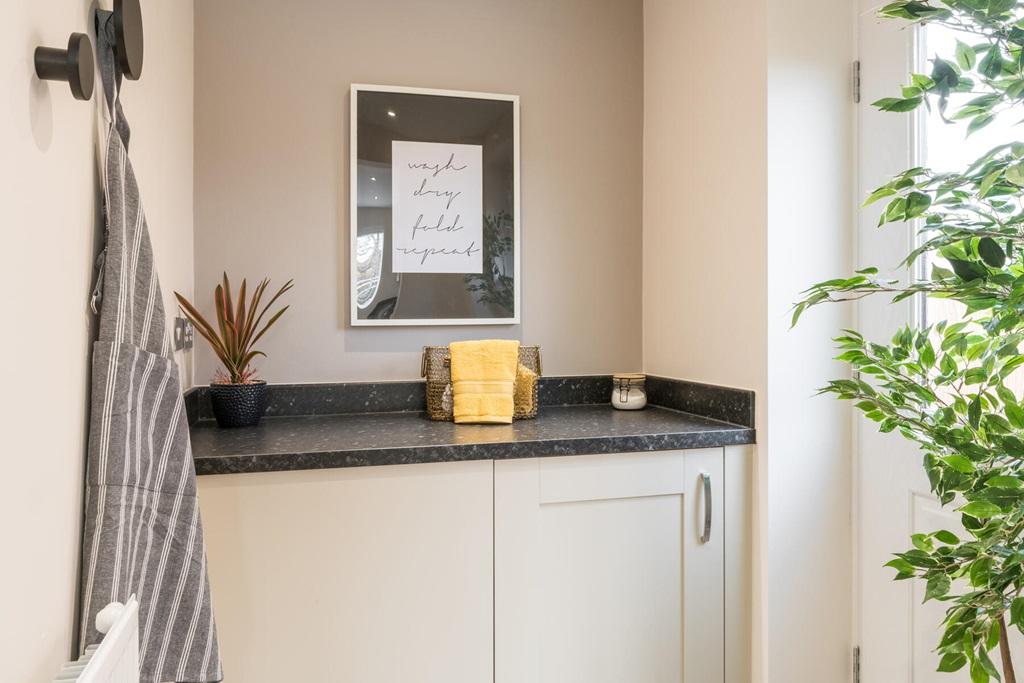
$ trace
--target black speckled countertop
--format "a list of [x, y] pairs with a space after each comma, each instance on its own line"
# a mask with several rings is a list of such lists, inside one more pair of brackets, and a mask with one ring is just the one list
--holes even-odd
[[[416, 382], [372, 385], [279, 385], [272, 388], [269, 413], [256, 428], [220, 429], [204, 413], [202, 387], [185, 398], [189, 406], [194, 461], [198, 475], [316, 469], [469, 460], [518, 458], [702, 448], [754, 443], [752, 392], [657, 378], [648, 379], [648, 395], [653, 404], [640, 411], [618, 411], [599, 400], [611, 385], [609, 377], [543, 378], [541, 389], [541, 409], [537, 418], [506, 425], [463, 425], [431, 421], [422, 412], [405, 409], [418, 401], [423, 389]], [[395, 406], [399, 411], [365, 412]]]
[[276, 471], [450, 461], [629, 452], [712, 447], [753, 443], [753, 429], [653, 406], [641, 411], [619, 411], [603, 404], [546, 408], [537, 419], [518, 421], [510, 425], [462, 425], [431, 421], [422, 413], [383, 413], [265, 418], [257, 428], [221, 430], [212, 422], [200, 422], [191, 432], [197, 474]]

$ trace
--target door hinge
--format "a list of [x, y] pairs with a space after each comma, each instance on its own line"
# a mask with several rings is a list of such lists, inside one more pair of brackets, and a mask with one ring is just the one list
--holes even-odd
[[853, 98], [855, 103], [860, 103], [861, 99], [861, 64], [860, 60], [855, 60], [853, 64]]
[[861, 650], [860, 646], [855, 646], [853, 650], [852, 666], [853, 672], [853, 683], [860, 683], [861, 679]]

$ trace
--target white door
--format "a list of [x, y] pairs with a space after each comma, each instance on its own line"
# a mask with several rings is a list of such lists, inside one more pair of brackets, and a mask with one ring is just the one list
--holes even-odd
[[[918, 449], [895, 433], [879, 434], [875, 423], [857, 416], [859, 491], [858, 567], [855, 572], [860, 581], [860, 616], [861, 680], [865, 683], [923, 683], [943, 677], [950, 683], [959, 679], [934, 672], [938, 661], [928, 652], [936, 643], [941, 618], [932, 613], [934, 602], [923, 606], [910, 582], [893, 582], [894, 571], [883, 566], [896, 552], [908, 549], [910, 534], [920, 530], [923, 523], [940, 524], [943, 518], [930, 493]], [[860, 25], [861, 101], [859, 108], [860, 170], [859, 195], [863, 197], [891, 176], [917, 164], [915, 116], [877, 112], [869, 103], [890, 95], [906, 80], [916, 61], [915, 32], [895, 21], [877, 19], [875, 0], [862, 0]], [[897, 225], [877, 229], [878, 206], [862, 211], [858, 225], [858, 268], [874, 265], [905, 281], [907, 274], [897, 263], [912, 249], [913, 231]], [[892, 306], [884, 297], [864, 299], [858, 306], [858, 327], [869, 339], [888, 340], [899, 326], [917, 320], [919, 302], [913, 298]]]
[[[861, 649], [861, 680], [865, 683], [956, 683], [970, 678], [966, 670], [953, 674], [936, 673], [938, 658], [933, 651], [940, 638], [944, 604], [933, 601], [922, 605], [924, 591], [920, 581], [893, 582], [894, 571], [883, 566], [895, 553], [909, 549], [911, 534], [945, 529], [960, 532], [959, 515], [941, 506], [930, 491], [918, 448], [895, 433], [879, 435], [876, 424], [858, 416], [858, 521], [856, 574], [859, 580], [859, 641]], [[952, 39], [935, 29], [910, 29], [905, 22], [878, 19], [876, 0], [860, 0], [859, 44], [862, 92], [859, 114], [860, 163], [859, 186], [861, 198], [899, 172], [919, 164], [942, 168], [972, 154], [978, 156], [991, 145], [981, 136], [967, 146], [963, 141], [963, 127], [947, 127], [923, 113], [905, 115], [877, 112], [869, 103], [895, 94], [911, 72], [929, 72], [925, 57], [950, 52], [944, 45]], [[907, 279], [907, 272], [897, 264], [913, 248], [914, 229], [894, 223], [882, 229], [876, 227], [881, 205], [862, 210], [858, 226], [858, 268], [876, 266], [894, 278]], [[862, 300], [858, 305], [858, 327], [870, 340], [887, 341], [899, 326], [909, 323], [931, 322], [957, 315], [955, 311], [915, 298], [893, 305], [884, 296]]]
[[[724, 681], [724, 539], [722, 517], [724, 457], [722, 448], [690, 451], [514, 460], [495, 462], [495, 682], [501, 683], [616, 683], [711, 683]], [[709, 537], [701, 538], [710, 515]]]

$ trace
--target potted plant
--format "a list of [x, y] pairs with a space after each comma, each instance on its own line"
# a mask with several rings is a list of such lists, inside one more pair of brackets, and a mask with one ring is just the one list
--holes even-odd
[[[940, 531], [912, 536], [910, 549], [897, 553], [889, 564], [898, 580], [917, 578], [926, 582], [925, 598], [948, 604], [937, 649], [938, 671], [950, 672], [968, 668], [972, 683], [1001, 679], [991, 651], [999, 648], [1003, 682], [1016, 681], [1008, 640], [1009, 628], [1024, 629], [1024, 399], [1008, 380], [1024, 363], [1024, 144], [1010, 139], [961, 170], [942, 174], [920, 167], [904, 171], [869, 196], [866, 203], [886, 201], [880, 224], [916, 222], [921, 226], [919, 243], [903, 261], [911, 269], [924, 254], [934, 266], [927, 275], [905, 282], [880, 278], [875, 267], [812, 286], [795, 306], [793, 324], [808, 307], [828, 302], [854, 300], [881, 293], [897, 301], [916, 295], [959, 301], [965, 312], [963, 318], [902, 328], [887, 344], [848, 330], [836, 340], [842, 352], [838, 359], [848, 362], [857, 374], [830, 382], [822, 391], [850, 401], [884, 432], [896, 431], [920, 446], [931, 488], [942, 504], [960, 512], [964, 532]], [[968, 136], [1003, 115], [1016, 122], [1024, 115], [1024, 5], [1013, 0], [901, 0], [882, 7], [882, 17], [941, 24], [962, 32], [953, 54], [931, 58], [930, 74], [912, 74], [899, 95], [873, 103], [882, 111], [911, 112], [922, 105], [936, 107], [947, 121], [966, 121]]]
[[234, 301], [228, 275], [224, 273], [222, 283], [215, 288], [214, 296], [217, 327], [212, 326], [192, 303], [179, 293], [174, 292], [183, 313], [209, 344], [223, 366], [210, 384], [210, 394], [213, 411], [219, 427], [242, 427], [256, 425], [266, 410], [266, 382], [257, 378], [251, 362], [258, 356], [265, 356], [264, 352], [254, 349], [255, 345], [289, 308], [284, 307], [274, 313], [264, 322], [266, 314], [276, 301], [292, 287], [293, 281], [289, 280], [261, 307], [261, 302], [270, 281], [264, 278], [254, 289], [250, 301], [246, 300], [247, 284], [244, 278], [239, 289], [237, 307]]

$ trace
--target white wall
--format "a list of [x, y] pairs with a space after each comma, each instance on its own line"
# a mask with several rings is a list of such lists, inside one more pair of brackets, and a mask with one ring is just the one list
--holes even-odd
[[750, 0], [728, 4], [645, 0], [644, 365], [646, 372], [755, 389], [757, 418], [754, 620], [751, 646], [754, 681], [843, 681], [849, 674], [851, 635], [850, 413], [847, 406], [812, 395], [827, 379], [842, 375], [844, 368], [832, 361], [831, 337], [850, 321], [851, 311], [839, 307], [814, 311], [796, 331], [789, 331], [789, 307], [806, 285], [850, 271], [855, 166], [850, 71], [854, 53], [854, 7], [844, 0]]
[[[220, 0], [197, 4], [196, 77], [196, 280], [201, 308], [212, 310], [212, 291], [224, 268], [234, 277], [296, 279], [288, 313], [260, 346], [270, 355], [258, 363], [266, 379], [275, 382], [409, 379], [418, 376], [422, 346], [462, 338], [511, 337], [542, 346], [547, 374], [601, 373], [639, 369], [641, 362], [641, 153], [643, 66], [642, 0], [386, 0], [304, 0], [283, 6], [279, 0]], [[521, 96], [523, 309], [521, 326], [386, 328], [348, 327], [348, 88], [354, 82], [512, 93]], [[198, 344], [196, 381], [207, 382], [215, 369], [213, 354]]]
[[[70, 32], [92, 32], [91, 0], [16, 0], [6, 3], [0, 35], [0, 150], [3, 245], [0, 289], [4, 294], [0, 380], [0, 424], [3, 430], [3, 493], [0, 497], [0, 614], [0, 679], [28, 683], [48, 682], [71, 653], [76, 603], [89, 385], [89, 356], [94, 321], [87, 305], [100, 238], [99, 189], [95, 154], [98, 93], [92, 103], [74, 100], [65, 84], [39, 82], [34, 76], [32, 57], [35, 45], [65, 46]], [[133, 126], [132, 153], [139, 176], [166, 295], [174, 286], [192, 291], [192, 1], [186, 0], [145, 3], [147, 53], [143, 81], [125, 84], [125, 109]]]
[[791, 331], [789, 309], [801, 290], [818, 281], [851, 273], [856, 200], [855, 107], [852, 98], [852, 64], [855, 52], [856, 4], [845, 0], [768, 0], [768, 189], [767, 256], [768, 262], [766, 439], [760, 441], [767, 450], [767, 518], [765, 591], [768, 617], [764, 630], [771, 681], [847, 681], [850, 677], [852, 640], [852, 418], [849, 404], [813, 394], [830, 379], [847, 375], [846, 366], [831, 360], [836, 353], [830, 340], [843, 328], [852, 326], [852, 305], [818, 307], [809, 313]]

